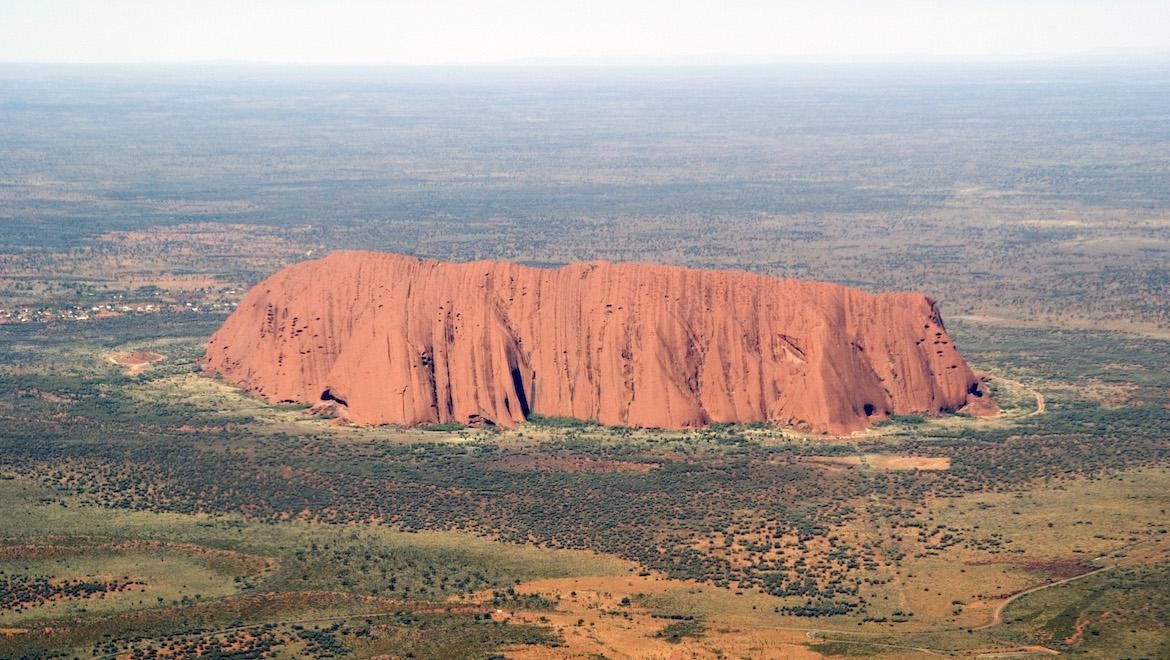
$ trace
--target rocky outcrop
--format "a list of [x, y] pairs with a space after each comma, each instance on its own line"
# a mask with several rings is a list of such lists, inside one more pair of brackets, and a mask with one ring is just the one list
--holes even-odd
[[284, 269], [253, 288], [209, 343], [203, 367], [271, 401], [334, 405], [355, 423], [412, 425], [447, 422], [516, 425], [532, 413], [595, 420], [603, 424], [676, 429], [718, 422], [771, 422], [834, 435], [856, 431], [892, 414], [952, 412], [968, 405], [982, 412], [995, 408], [947, 334], [934, 301], [918, 293], [871, 294], [834, 284], [780, 279], [745, 273], [638, 264], [582, 263], [542, 270], [504, 262], [449, 263], [373, 252], [341, 252]]

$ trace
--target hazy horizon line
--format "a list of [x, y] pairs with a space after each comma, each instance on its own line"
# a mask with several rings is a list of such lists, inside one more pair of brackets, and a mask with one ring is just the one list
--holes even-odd
[[436, 63], [416, 63], [390, 60], [382, 61], [310, 61], [243, 59], [138, 60], [114, 61], [32, 60], [0, 60], [0, 65], [107, 67], [130, 66], [217, 66], [426, 69], [431, 68], [483, 68], [504, 67], [525, 68], [586, 67], [609, 68], [664, 67], [684, 67], [693, 68], [716, 67], [823, 66], [865, 66], [1061, 64], [1072, 65], [1134, 64], [1164, 64], [1170, 61], [1170, 49], [1100, 49], [1073, 53], [981, 55], [966, 57], [925, 57], [918, 54], [881, 54], [819, 58], [763, 57], [720, 53], [673, 56], [526, 57], [495, 60], [458, 60]]

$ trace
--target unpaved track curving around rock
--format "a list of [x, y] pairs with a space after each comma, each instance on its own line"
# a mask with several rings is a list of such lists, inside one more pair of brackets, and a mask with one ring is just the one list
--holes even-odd
[[1034, 388], [1028, 386], [1020, 381], [1000, 376], [991, 376], [989, 380], [1005, 383], [1013, 387], [1027, 391], [1034, 399], [1035, 403], [1035, 410], [1024, 416], [1031, 417], [1041, 415], [1046, 413], [1046, 400], [1044, 395]]
[[1017, 593], [1002, 602], [993, 610], [991, 620], [983, 625], [971, 628], [974, 631], [982, 631], [992, 628], [1001, 624], [1004, 610], [1012, 603], [1022, 597], [1047, 589], [1065, 584], [1094, 575], [1117, 567], [1112, 565], [1098, 568], [1089, 572], [1052, 582], [1043, 584]]

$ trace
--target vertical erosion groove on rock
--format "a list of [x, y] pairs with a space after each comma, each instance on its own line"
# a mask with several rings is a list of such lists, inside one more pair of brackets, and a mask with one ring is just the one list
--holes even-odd
[[917, 293], [871, 294], [834, 284], [780, 279], [745, 273], [640, 264], [580, 263], [549, 270], [502, 262], [449, 263], [373, 252], [341, 252], [284, 269], [253, 288], [209, 342], [203, 368], [270, 400], [334, 406], [354, 423], [411, 425], [450, 422], [515, 426], [531, 414], [580, 418], [605, 424], [676, 429], [721, 422], [769, 422], [820, 433], [847, 434], [895, 414], [969, 411], [980, 415], [995, 408], [946, 332], [934, 300]]

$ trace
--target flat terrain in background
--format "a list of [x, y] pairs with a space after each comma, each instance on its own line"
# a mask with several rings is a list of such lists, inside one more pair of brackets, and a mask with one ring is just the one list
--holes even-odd
[[[1160, 657], [1169, 654], [1170, 326], [1170, 81], [1158, 70], [1040, 66], [892, 69], [480, 70], [0, 67], [0, 657], [243, 654], [426, 657], [773, 657], [1076, 654], [1087, 658]], [[1004, 408], [995, 419], [900, 417], [848, 438], [813, 438], [767, 426], [718, 426], [686, 433], [601, 427], [577, 420], [536, 419], [516, 430], [354, 428], [294, 406], [268, 406], [197, 372], [205, 340], [249, 287], [283, 265], [354, 246], [453, 260], [495, 258], [548, 266], [584, 259], [640, 260], [836, 281], [871, 290], [920, 289], [940, 299], [949, 332]]]
[[87, 301], [148, 302], [160, 291], [168, 301], [231, 302], [235, 290], [296, 259], [336, 248], [366, 248], [461, 260], [488, 258], [552, 264], [591, 259], [651, 261], [843, 282], [869, 289], [923, 289], [942, 299], [949, 314], [1055, 322], [1105, 322], [1167, 331], [1170, 240], [1170, 87], [1163, 70], [1050, 66], [641, 70], [544, 69], [376, 69], [17, 67], [0, 67], [0, 256], [1, 308]]

